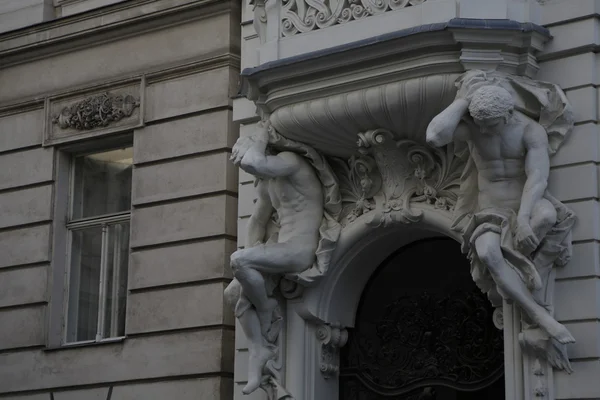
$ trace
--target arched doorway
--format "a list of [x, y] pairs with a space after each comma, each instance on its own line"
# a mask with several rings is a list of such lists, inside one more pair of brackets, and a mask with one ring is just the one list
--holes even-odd
[[363, 293], [356, 316], [355, 328], [351, 329], [349, 342], [342, 350], [340, 368], [340, 399], [345, 400], [434, 400], [505, 399], [503, 374], [504, 370], [503, 333], [494, 326], [492, 318], [493, 309], [486, 298], [473, 283], [469, 271], [469, 262], [460, 251], [459, 243], [449, 238], [435, 238], [415, 242], [400, 249], [383, 262], [371, 278]]

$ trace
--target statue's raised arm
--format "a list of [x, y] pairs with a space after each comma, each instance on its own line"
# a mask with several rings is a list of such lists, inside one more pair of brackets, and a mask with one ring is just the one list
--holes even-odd
[[271, 178], [282, 177], [292, 175], [298, 171], [302, 166], [301, 159], [291, 156], [287, 153], [283, 153], [276, 155], [267, 155], [267, 147], [269, 140], [270, 123], [267, 121], [261, 121], [258, 125], [255, 135], [247, 137], [242, 137], [237, 141], [232, 150], [231, 161], [236, 165], [246, 172], [255, 176], [263, 178]]

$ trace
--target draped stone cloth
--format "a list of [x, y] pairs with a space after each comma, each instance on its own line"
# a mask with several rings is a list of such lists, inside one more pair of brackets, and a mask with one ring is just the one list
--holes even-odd
[[[459, 144], [455, 147], [456, 155], [467, 162], [462, 174], [459, 197], [454, 211], [455, 217], [452, 228], [463, 233], [463, 252], [468, 253], [472, 261], [471, 271], [475, 282], [483, 292], [492, 295], [496, 289], [490, 274], [474, 252], [474, 241], [485, 232], [495, 232], [501, 236], [501, 248], [506, 262], [517, 271], [527, 286], [532, 290], [539, 290], [542, 285], [542, 280], [538, 272], [540, 266], [533, 263], [531, 258], [524, 255], [514, 247], [514, 235], [516, 227], [516, 216], [513, 210], [497, 209], [481, 210], [478, 205], [478, 172], [471, 154], [472, 142]], [[547, 149], [550, 155], [555, 153], [573, 128], [574, 124], [573, 113], [564, 93], [557, 85], [502, 73], [473, 70], [465, 73], [457, 79], [456, 85], [459, 90], [457, 97], [470, 97], [482, 84], [502, 87], [510, 93], [515, 101], [515, 109], [536, 121], [547, 131], [549, 144]], [[571, 251], [570, 232], [575, 220], [575, 214], [559, 201], [546, 192], [544, 196], [554, 205], [558, 216], [557, 222], [545, 238], [539, 238], [542, 242], [537, 251], [556, 259], [555, 264], [564, 266]]]
[[[463, 244], [462, 251], [467, 254], [471, 260], [471, 274], [475, 282], [482, 292], [488, 294], [495, 306], [500, 306], [499, 299], [494, 298], [497, 288], [489, 271], [477, 256], [475, 249], [475, 241], [486, 232], [493, 232], [500, 235], [501, 248], [505, 261], [510, 267], [515, 269], [529, 289], [534, 292], [542, 290], [544, 283], [538, 270], [547, 266], [543, 264], [537, 265], [514, 247], [514, 235], [517, 225], [515, 212], [507, 209], [487, 209], [476, 213], [472, 216], [462, 234]], [[555, 199], [548, 192], [544, 197], [553, 204], [557, 213], [557, 221], [551, 230], [547, 233], [537, 251], [544, 254], [544, 260], [555, 260], [554, 265], [563, 266], [569, 261], [571, 253], [571, 241], [570, 233], [575, 222], [575, 214], [563, 204]], [[541, 303], [546, 301], [540, 298]]]

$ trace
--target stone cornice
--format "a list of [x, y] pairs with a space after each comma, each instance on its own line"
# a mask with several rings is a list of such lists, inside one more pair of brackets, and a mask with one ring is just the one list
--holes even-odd
[[175, 65], [167, 65], [147, 70], [143, 70], [136, 74], [125, 74], [109, 80], [104, 79], [99, 81], [93, 81], [83, 85], [74, 86], [51, 92], [45, 93], [43, 97], [37, 96], [30, 96], [5, 102], [0, 102], [0, 117], [15, 113], [19, 113], [25, 110], [43, 108], [46, 97], [61, 96], [71, 93], [85, 92], [105, 88], [109, 89], [123, 81], [140, 78], [144, 78], [146, 84], [152, 84], [161, 81], [224, 67], [239, 68], [240, 58], [238, 54], [226, 53], [197, 59], [193, 59], [184, 62], [180, 62]]
[[8, 32], [0, 35], [0, 68], [30, 61], [129, 36], [161, 28], [168, 25], [179, 24], [240, 8], [238, 1], [208, 0], [141, 0], [125, 2], [79, 14]]
[[425, 125], [419, 122], [431, 119], [452, 101], [455, 91], [454, 81], [459, 74], [472, 69], [501, 71], [515, 75], [534, 77], [538, 69], [536, 56], [550, 36], [545, 28], [532, 24], [506, 20], [453, 19], [448, 22], [415, 27], [328, 49], [270, 62], [242, 72], [241, 94], [254, 101], [262, 117], [269, 117], [275, 128], [284, 136], [310, 145], [327, 154], [347, 157], [356, 151], [356, 133], [372, 129], [384, 128], [415, 141], [424, 141]]
[[469, 69], [498, 69], [519, 75], [534, 76], [537, 71], [535, 56], [550, 37], [548, 30], [537, 25], [507, 20], [478, 20], [457, 18], [445, 23], [440, 23], [411, 28], [332, 48], [266, 63], [254, 68], [245, 69], [242, 73], [241, 94], [256, 102], [260, 111], [268, 114], [281, 107], [303, 101], [317, 99], [324, 93], [332, 95], [402, 80], [438, 74], [460, 73]]
[[458, 18], [454, 18], [448, 22], [425, 25], [404, 29], [387, 34], [374, 37], [356, 42], [345, 44], [331, 48], [265, 63], [256, 67], [243, 69], [242, 75], [250, 77], [257, 75], [263, 72], [270, 71], [288, 66], [297, 66], [299, 62], [303, 62], [317, 59], [321, 60], [327, 56], [337, 56], [343, 53], [356, 49], [376, 45], [395, 40], [420, 34], [450, 30], [457, 30], [508, 31], [528, 33], [535, 32], [547, 38], [551, 37], [549, 30], [541, 26], [531, 23], [520, 23], [516, 21], [508, 20], [489, 20]]

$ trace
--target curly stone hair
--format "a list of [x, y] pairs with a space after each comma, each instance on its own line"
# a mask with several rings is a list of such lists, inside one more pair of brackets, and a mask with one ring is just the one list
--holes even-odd
[[514, 100], [510, 93], [504, 88], [497, 86], [483, 86], [474, 93], [469, 106], [469, 112], [474, 119], [483, 120], [505, 117], [513, 111], [515, 106]]

